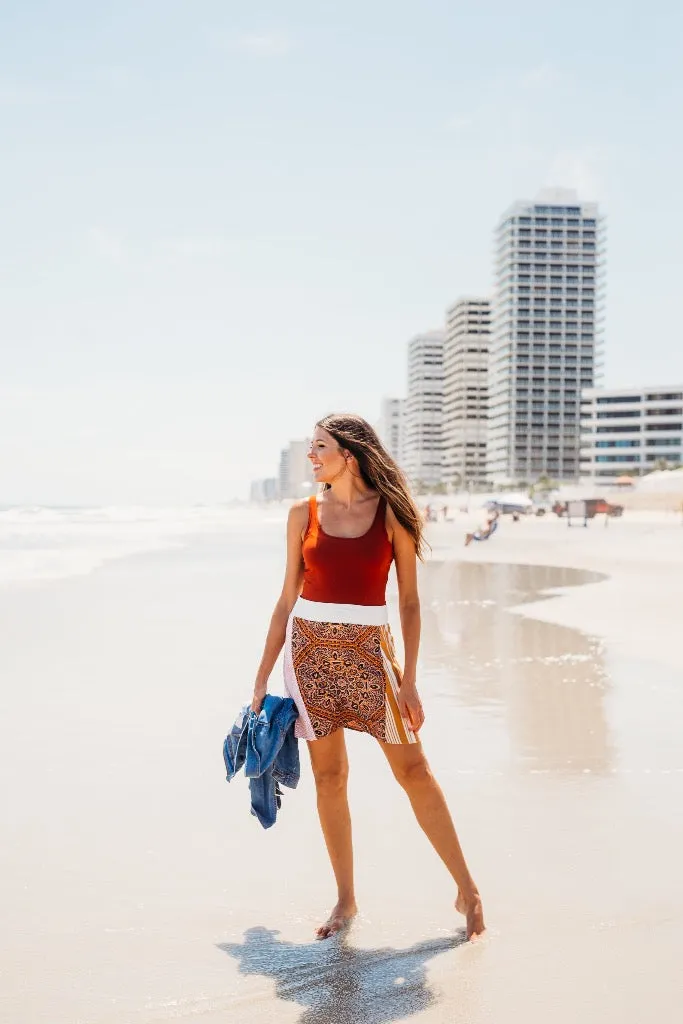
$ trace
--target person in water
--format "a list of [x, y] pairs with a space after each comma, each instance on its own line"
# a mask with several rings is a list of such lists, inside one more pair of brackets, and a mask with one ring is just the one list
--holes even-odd
[[[272, 616], [254, 687], [252, 709], [258, 713], [265, 698], [269, 676], [283, 646], [285, 691], [295, 701], [299, 714], [295, 728], [298, 738], [307, 740], [316, 787], [318, 814], [337, 886], [337, 901], [325, 923], [316, 932], [323, 939], [342, 930], [357, 913], [350, 814], [347, 796], [348, 764], [344, 728], [371, 734], [379, 743], [395, 777], [409, 797], [416, 818], [457, 885], [456, 909], [465, 915], [467, 938], [475, 938], [485, 930], [480, 894], [469, 871], [442, 791], [431, 772], [418, 735], [425, 718], [415, 679], [421, 626], [416, 560], [423, 555], [422, 519], [400, 470], [370, 425], [355, 414], [325, 416], [315, 427], [309, 454], [320, 493], [291, 505], [287, 525], [287, 562], [283, 587]], [[402, 670], [398, 665], [388, 620], [385, 592], [391, 562], [396, 566], [401, 626], [405, 656]]]

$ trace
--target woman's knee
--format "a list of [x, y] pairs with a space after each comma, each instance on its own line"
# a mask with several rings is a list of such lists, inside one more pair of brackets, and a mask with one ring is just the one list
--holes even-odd
[[407, 762], [404, 764], [393, 764], [393, 773], [400, 785], [405, 789], [409, 789], [431, 783], [433, 778], [429, 765], [426, 758], [422, 757], [416, 760]]
[[348, 778], [348, 765], [341, 763], [314, 768], [314, 778], [318, 794], [328, 795], [344, 792], [346, 789]]

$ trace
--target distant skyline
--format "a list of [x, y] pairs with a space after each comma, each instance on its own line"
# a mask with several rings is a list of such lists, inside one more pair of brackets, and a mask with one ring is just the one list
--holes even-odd
[[311, 432], [315, 419], [332, 410], [352, 410], [376, 421], [383, 394], [405, 394], [407, 342], [416, 334], [443, 326], [446, 308], [462, 295], [491, 293], [494, 227], [503, 211], [516, 199], [532, 199], [542, 186], [576, 187], [582, 200], [597, 201], [607, 220], [608, 260], [604, 385], [614, 387], [683, 380], [683, 341], [677, 303], [683, 271], [679, 185], [682, 164], [683, 10], [677, 3], [623, 3], [616, 9], [578, 0], [570, 8], [520, 0], [513, 8], [499, 0], [466, 6], [447, 0], [333, 3], [308, 0], [250, 6], [207, 0], [186, 4], [123, 0], [112, 9], [77, 1], [11, 3], [0, 13], [0, 218], [0, 503], [186, 503], [246, 497], [250, 479], [275, 475], [281, 446]]

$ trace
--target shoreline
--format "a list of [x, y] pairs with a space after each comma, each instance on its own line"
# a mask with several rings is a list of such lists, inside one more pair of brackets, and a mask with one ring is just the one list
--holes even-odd
[[565, 521], [556, 517], [526, 517], [515, 523], [507, 516], [492, 539], [464, 547], [463, 538], [473, 519], [464, 514], [451, 521], [428, 525], [426, 535], [433, 548], [433, 560], [543, 566], [597, 572], [607, 577], [599, 582], [549, 593], [546, 597], [510, 611], [598, 636], [617, 652], [643, 660], [659, 662], [683, 671], [683, 646], [680, 642], [680, 581], [683, 570], [683, 526], [679, 513], [648, 513], [609, 520], [606, 527], [601, 516], [584, 527], [568, 527]]
[[[555, 591], [512, 611], [598, 636], [626, 655], [683, 669], [683, 648], [678, 641], [677, 580], [683, 572], [683, 519], [679, 512], [627, 512], [619, 519], [594, 518], [587, 527], [568, 527], [565, 520], [550, 514], [543, 517], [524, 516], [515, 524], [509, 516], [502, 517], [500, 528], [489, 541], [463, 546], [464, 533], [479, 523], [483, 510], [467, 513], [454, 511], [449, 520], [426, 524], [426, 538], [433, 547], [428, 560], [555, 567], [602, 573], [607, 578], [598, 583], [585, 584], [580, 590]], [[63, 560], [58, 569], [53, 561], [46, 573], [0, 581], [0, 594], [41, 591], [71, 579], [96, 579], [101, 573], [120, 572], [126, 566], [142, 565], [147, 558], [200, 547], [232, 538], [236, 529], [250, 545], [258, 534], [271, 542], [275, 565], [282, 559], [283, 520], [270, 509], [253, 509], [250, 516], [225, 517], [225, 510], [202, 510], [201, 522], [197, 522], [197, 509], [172, 524], [163, 515], [157, 536], [145, 510], [146, 537], [135, 537], [139, 545], [125, 551], [130, 541], [130, 512], [116, 528], [120, 530], [107, 550], [99, 550], [92, 563], [94, 552], [55, 551], [48, 553]], [[7, 554], [22, 555], [10, 547]]]

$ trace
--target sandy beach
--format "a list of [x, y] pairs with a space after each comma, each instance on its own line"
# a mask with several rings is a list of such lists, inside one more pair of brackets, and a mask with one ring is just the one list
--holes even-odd
[[[153, 1024], [176, 1021], [210, 1024], [386, 1024], [403, 1021], [475, 1024], [677, 1021], [682, 1000], [683, 892], [679, 866], [683, 853], [683, 653], [680, 606], [683, 530], [680, 515], [640, 513], [571, 530], [555, 516], [504, 523], [490, 542], [463, 547], [467, 517], [429, 526], [432, 558], [422, 569], [423, 641], [419, 681], [426, 709], [424, 746], [451, 805], [465, 851], [484, 898], [489, 930], [482, 941], [465, 944], [450, 880], [414, 821], [375, 744], [366, 736], [348, 735], [360, 914], [346, 938], [316, 943], [312, 932], [334, 902], [332, 879], [319, 830], [306, 749], [299, 790], [286, 793], [277, 826], [265, 833], [251, 815], [245, 780], [225, 783], [221, 744], [250, 688], [284, 563], [282, 515], [255, 512], [252, 523], [183, 537], [184, 545], [110, 560], [87, 574], [0, 588], [0, 652], [3, 808], [0, 842], [2, 921], [0, 1019], [15, 1024]], [[271, 689], [283, 692], [278, 667]]]

